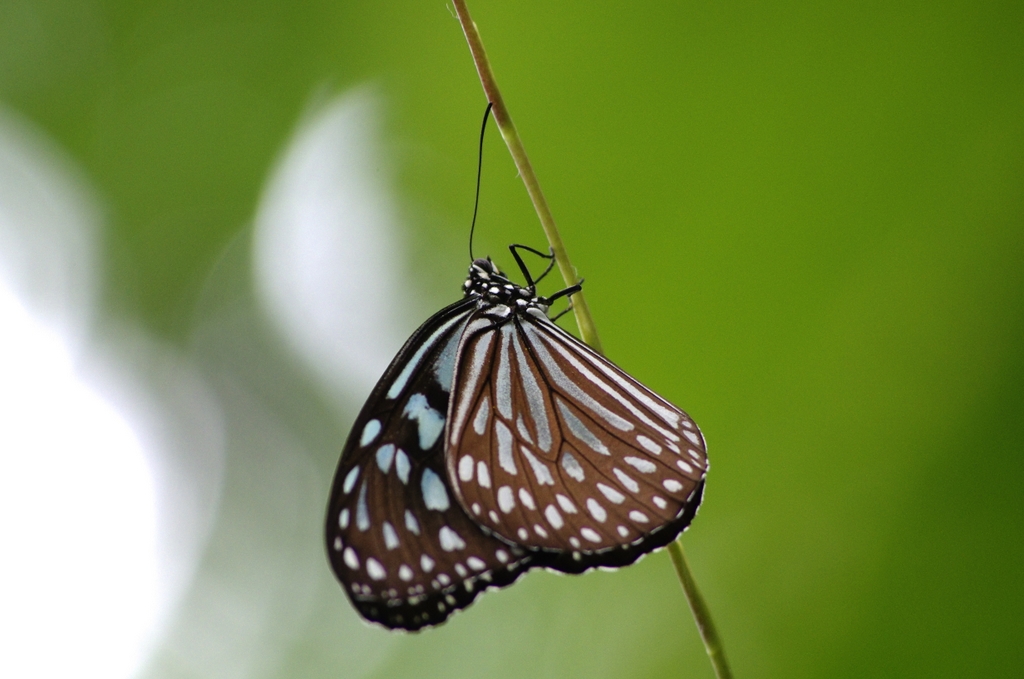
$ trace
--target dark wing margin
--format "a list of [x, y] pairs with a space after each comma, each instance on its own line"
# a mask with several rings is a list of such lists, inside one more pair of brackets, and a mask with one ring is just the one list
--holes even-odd
[[471, 320], [460, 348], [456, 377], [461, 386], [450, 406], [447, 469], [450, 484], [463, 507], [480, 509], [479, 520], [488, 531], [537, 552], [541, 564], [566, 572], [579, 572], [596, 566], [615, 567], [631, 564], [640, 556], [672, 541], [692, 521], [702, 496], [707, 466], [706, 445], [698, 427], [688, 416], [534, 310], [497, 325]]
[[355, 607], [366, 619], [393, 629], [414, 630], [441, 623], [454, 612], [469, 605], [482, 590], [508, 585], [533, 564], [531, 554], [483, 531], [451, 497], [444, 470], [444, 424], [459, 339], [476, 305], [474, 300], [464, 299], [431, 316], [408, 340], [375, 387], [359, 415], [343, 449], [333, 483], [325, 525], [326, 548], [333, 571]]

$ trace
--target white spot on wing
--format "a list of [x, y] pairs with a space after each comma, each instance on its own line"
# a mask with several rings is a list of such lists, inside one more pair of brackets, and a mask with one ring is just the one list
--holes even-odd
[[462, 538], [452, 529], [446, 525], [439, 530], [439, 538], [442, 549], [447, 552], [465, 548], [466, 544]]
[[648, 474], [656, 472], [656, 465], [652, 462], [645, 459], [634, 457], [625, 457], [624, 461], [628, 464], [642, 473]]
[[383, 566], [375, 559], [371, 557], [366, 559], [366, 571], [370, 578], [374, 580], [383, 580], [386, 576], [386, 572]]
[[654, 454], [660, 454], [662, 450], [661, 446], [651, 439], [639, 433], [636, 438], [638, 443], [645, 449]]
[[600, 535], [592, 529], [588, 527], [584, 527], [580, 529], [580, 534], [586, 539], [592, 542], [596, 543], [601, 541]]
[[652, 501], [658, 508], [663, 509], [667, 508], [667, 503], [665, 499], [656, 495], [652, 497]]
[[477, 557], [472, 556], [467, 559], [467, 565], [474, 570], [479, 571], [486, 569], [486, 563]]
[[596, 485], [603, 495], [610, 501], [616, 504], [622, 504], [625, 500], [625, 496], [615, 489], [600, 482]]
[[580, 482], [584, 481], [584, 472], [581, 466], [574, 456], [566, 449], [562, 454], [561, 464], [563, 468], [569, 476]]
[[474, 461], [472, 457], [467, 454], [460, 459], [458, 466], [458, 473], [459, 479], [463, 482], [467, 482], [472, 479], [474, 470]]
[[586, 505], [589, 512], [598, 522], [605, 522], [607, 519], [607, 512], [597, 501], [591, 498], [588, 498]]
[[526, 488], [520, 488], [518, 493], [520, 501], [530, 510], [536, 510], [536, 505], [532, 496]]
[[427, 468], [424, 471], [421, 481], [421, 489], [425, 505], [429, 509], [440, 511], [446, 511], [450, 505], [450, 501], [444, 485], [438, 475], [431, 469]]
[[666, 479], [663, 483], [663, 487], [670, 492], [677, 492], [681, 490], [683, 486], [680, 482], [674, 479]]
[[495, 551], [495, 555], [499, 562], [503, 563], [503, 564], [508, 562], [509, 556], [507, 552], [503, 549], [499, 549]]
[[339, 517], [339, 525], [341, 529], [345, 529], [348, 527], [350, 518], [350, 513], [347, 507], [340, 512]]
[[491, 482], [488, 465], [483, 461], [478, 461], [477, 466], [477, 478], [479, 485], [483, 488], [491, 488]]
[[497, 498], [500, 509], [506, 514], [510, 513], [515, 506], [515, 500], [511, 488], [508, 486], [503, 486], [498, 489]]
[[649, 519], [644, 513], [637, 510], [630, 511], [628, 517], [634, 521], [641, 523], [648, 523]]
[[538, 460], [525, 446], [520, 446], [520, 450], [523, 455], [528, 461], [537, 480], [539, 485], [554, 485], [554, 481], [550, 470], [547, 465]]
[[425, 554], [420, 556], [420, 565], [422, 570], [426, 573], [430, 573], [433, 569], [435, 565], [435, 562], [432, 558]]
[[402, 564], [399, 569], [398, 574], [400, 579], [406, 582], [412, 581], [414, 575], [413, 571], [408, 565]]
[[352, 547], [346, 547], [343, 554], [343, 559], [346, 565], [351, 569], [355, 570], [359, 568], [359, 559]]
[[556, 499], [561, 509], [567, 513], [575, 514], [577, 511], [575, 507], [569, 498], [562, 494], [556, 494]]
[[701, 446], [701, 440], [698, 434], [692, 431], [688, 430], [683, 431], [684, 436], [688, 439], [695, 445]]
[[563, 518], [554, 505], [548, 505], [544, 510], [545, 517], [553, 528], [557, 530], [561, 528], [564, 524]]
[[693, 467], [680, 459], [676, 463], [678, 467], [682, 470], [687, 473], [693, 473]]
[[636, 481], [617, 468], [613, 468], [613, 472], [620, 482], [629, 490], [634, 493], [639, 492], [639, 486]]

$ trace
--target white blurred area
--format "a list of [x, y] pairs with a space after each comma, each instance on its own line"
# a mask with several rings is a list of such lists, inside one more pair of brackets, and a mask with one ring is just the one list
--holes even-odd
[[371, 88], [364, 86], [338, 97], [309, 117], [300, 127], [271, 178], [260, 205], [254, 233], [254, 273], [259, 297], [278, 331], [337, 403], [344, 403], [353, 394], [367, 394], [395, 354], [406, 334], [399, 319], [408, 316], [403, 308], [402, 249], [397, 230], [399, 213], [388, 189], [383, 157], [378, 148], [378, 104]]
[[0, 533], [3, 537], [0, 589], [0, 677], [129, 677], [138, 666], [155, 624], [160, 602], [156, 542], [156, 504], [153, 476], [136, 435], [120, 414], [77, 376], [65, 341], [31, 317], [8, 289], [0, 286], [0, 514]]
[[384, 665], [396, 639], [362, 623], [335, 582], [323, 553], [322, 522], [331, 474], [357, 406], [376, 381], [410, 330], [402, 292], [400, 227], [378, 138], [378, 103], [371, 88], [360, 88], [326, 102], [300, 121], [269, 176], [252, 227], [237, 234], [210, 272], [196, 310], [195, 323], [185, 348], [169, 348], [129, 322], [102, 317], [95, 306], [101, 270], [97, 238], [104, 218], [86, 180], [46, 137], [0, 106], [0, 678], [142, 679], [295, 676], [363, 677]]
[[378, 134], [379, 105], [373, 89], [364, 86], [322, 102], [300, 120], [269, 174], [252, 224], [229, 242], [208, 275], [196, 308], [188, 352], [216, 393], [223, 413], [226, 465], [216, 525], [201, 567], [142, 676], [146, 679], [177, 677], [236, 679], [284, 676], [355, 678], [370, 675], [386, 663], [397, 638], [370, 627], [357, 616], [331, 572], [323, 549], [323, 522], [331, 476], [357, 408], [407, 335], [409, 314], [402, 315], [400, 229]]
[[100, 214], [85, 182], [55, 146], [25, 122], [0, 107], [0, 538], [0, 678], [93, 677], [117, 679], [137, 674], [193, 576], [215, 516], [221, 481], [223, 440], [217, 402], [189, 362], [130, 327], [97, 329], [95, 303], [99, 266], [96, 243]]

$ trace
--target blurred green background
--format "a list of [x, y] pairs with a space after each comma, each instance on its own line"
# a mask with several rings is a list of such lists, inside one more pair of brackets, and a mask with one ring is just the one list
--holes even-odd
[[[694, 416], [709, 441], [711, 468], [704, 507], [683, 540], [738, 677], [1017, 677], [1024, 660], [1024, 5], [1005, 2], [855, 3], [642, 3], [473, 0], [471, 6], [505, 95], [580, 274], [609, 357]], [[133, 322], [187, 354], [211, 318], [230, 312], [229, 303], [207, 304], [220, 266], [250, 227], [266, 178], [300, 120], [323, 99], [368, 82], [379, 95], [388, 179], [399, 197], [406, 245], [401, 265], [426, 282], [408, 330], [457, 294], [465, 270], [479, 119], [485, 103], [461, 30], [443, 2], [4, 0], [0, 3], [0, 102], [30, 120], [66, 151], [86, 174], [105, 209], [103, 318]], [[340, 413], [308, 396], [279, 406], [310, 454], [302, 460], [303, 505], [259, 492], [245, 480], [255, 464], [238, 443], [228, 456], [221, 513], [196, 580], [145, 668], [146, 677], [711, 677], [711, 671], [665, 552], [620, 572], [570, 578], [535, 572], [503, 592], [489, 594], [441, 628], [412, 636], [361, 627], [320, 553], [320, 522], [331, 474], [356, 406]], [[487, 140], [477, 248], [508, 268], [507, 243], [543, 244], [543, 234], [497, 133]], [[270, 590], [280, 594], [257, 623], [216, 603]], [[302, 607], [290, 608], [290, 578], [302, 578]], [[287, 559], [301, 552], [313, 568], [292, 570]], [[274, 515], [277, 530], [265, 530], [259, 511]], [[272, 558], [284, 566], [254, 577]]]

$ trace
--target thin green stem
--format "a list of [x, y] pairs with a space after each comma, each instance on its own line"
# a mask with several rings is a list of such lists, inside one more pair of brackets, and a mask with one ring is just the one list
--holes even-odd
[[677, 576], [681, 583], [707, 653], [716, 675], [717, 679], [731, 679], [732, 674], [725, 657], [724, 649], [704, 599], [700, 593], [685, 556], [681, 543], [677, 540], [669, 544], [668, 548]]
[[[464, 0], [452, 0], [465, 35], [486, 96], [492, 105], [492, 113], [522, 178], [554, 254], [558, 268], [567, 286], [575, 285], [579, 280], [571, 263], [549, 207], [517, 131], [498, 87], [477, 28], [470, 16]], [[724, 651], [705, 601], [701, 595], [688, 565], [680, 541], [674, 541], [669, 546], [670, 555], [713, 668], [718, 679], [731, 679], [732, 675], [725, 658]], [[598, 352], [603, 352], [594, 322], [582, 291], [573, 295], [573, 309], [583, 340]]]
[[[453, 0], [461, 24], [470, 48], [485, 94], [492, 105], [492, 114], [507, 145], [535, 208], [549, 243], [553, 251], [558, 268], [567, 287], [578, 283], [576, 271], [571, 263], [549, 207], [521, 140], [502, 97], [489, 63], [477, 27], [470, 17], [464, 0]], [[603, 353], [599, 337], [584, 295], [581, 290], [573, 295], [573, 310], [583, 340], [594, 349]]]

